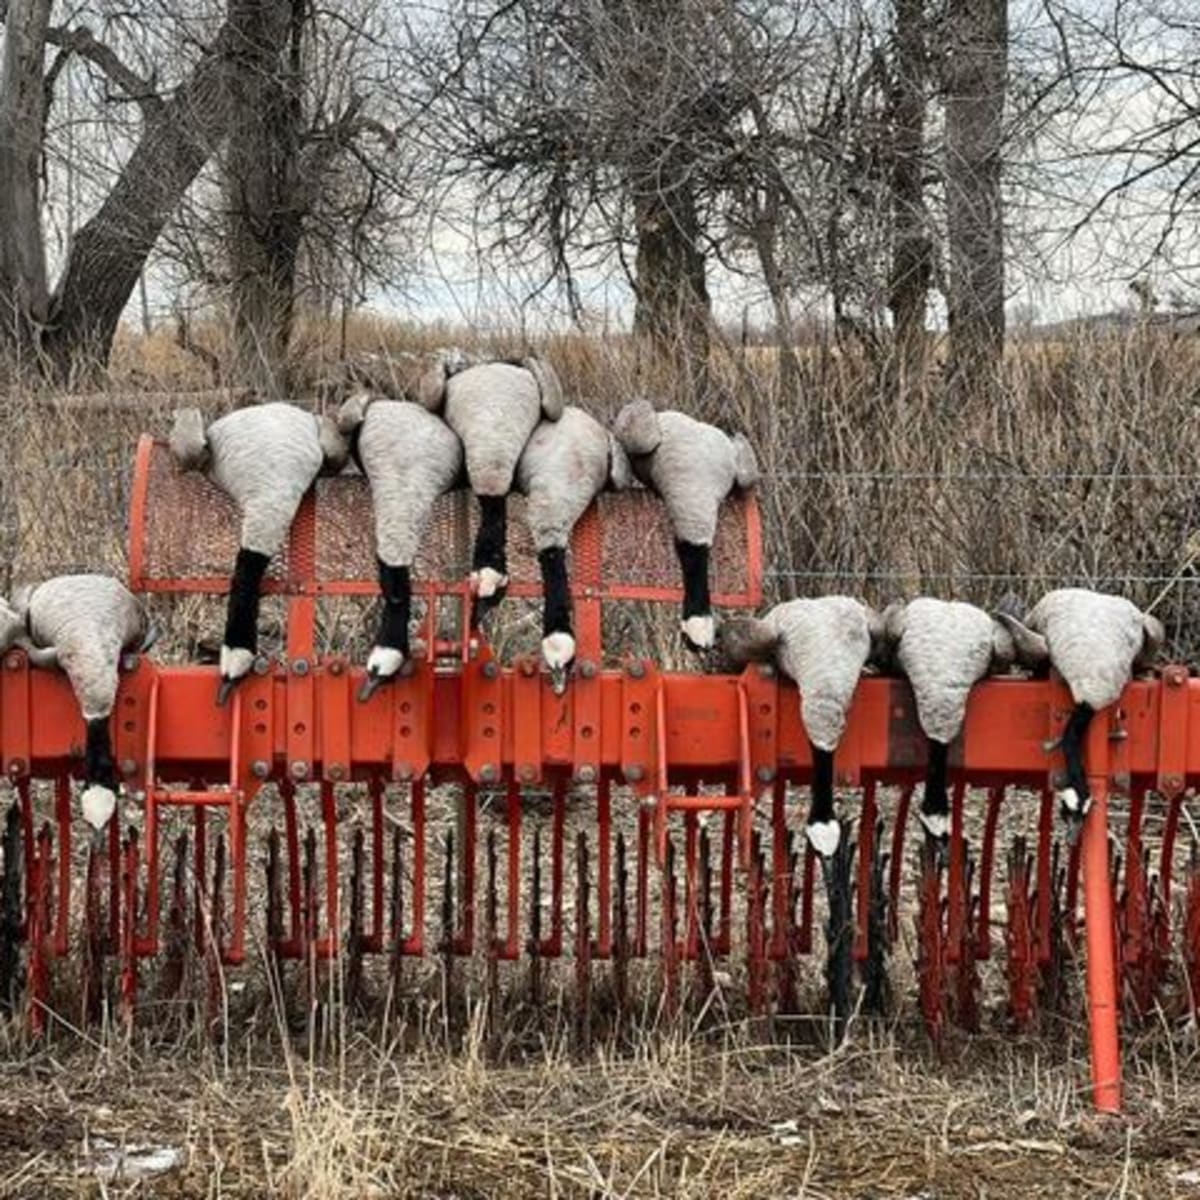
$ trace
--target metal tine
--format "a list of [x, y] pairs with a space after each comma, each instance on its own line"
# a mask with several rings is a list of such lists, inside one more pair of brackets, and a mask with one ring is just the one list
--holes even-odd
[[967, 853], [960, 883], [961, 891], [960, 904], [963, 915], [958, 940], [958, 953], [952, 969], [954, 986], [954, 1018], [959, 1027], [969, 1032], [978, 1032], [979, 1025], [978, 993], [980, 985], [975, 952], [975, 905], [973, 899], [973, 885], [975, 870], [973, 859]]
[[24, 846], [22, 832], [20, 799], [9, 805], [3, 836], [4, 871], [0, 888], [0, 1005], [0, 1012], [9, 1017], [15, 1009], [17, 989], [19, 985], [20, 949], [25, 923], [23, 886]]
[[776, 960], [776, 1010], [783, 1015], [793, 1015], [799, 1011], [796, 947], [797, 941], [796, 908], [799, 891], [797, 872], [799, 859], [795, 849], [795, 832], [787, 828], [783, 846], [786, 867], [781, 878], [777, 878], [776, 885], [782, 891], [783, 900], [776, 903], [777, 921], [782, 917], [782, 928], [776, 932], [782, 934], [782, 955]]
[[863, 1009], [869, 1016], [882, 1017], [887, 1015], [891, 1007], [891, 987], [887, 961], [891, 946], [889, 931], [890, 920], [889, 893], [886, 884], [889, 856], [884, 850], [884, 822], [881, 816], [877, 823], [871, 865], [872, 879], [870, 895], [867, 954], [863, 971], [864, 986]]
[[392, 844], [390, 913], [390, 981], [393, 997], [393, 1004], [398, 1006], [402, 983], [404, 952], [404, 935], [403, 928], [404, 906], [403, 840], [401, 827], [397, 826], [393, 829]]
[[673, 1022], [679, 1014], [679, 951], [676, 907], [677, 903], [677, 884], [675, 872], [675, 854], [674, 839], [667, 833], [661, 880], [660, 914], [661, 918], [660, 949], [663, 978], [663, 1011], [667, 1022]]
[[900, 895], [904, 863], [904, 849], [909, 811], [915, 785], [909, 784], [901, 789], [893, 824], [888, 890], [889, 897], [888, 910], [888, 942], [894, 947], [899, 939]]
[[542, 908], [541, 885], [541, 830], [539, 825], [534, 831], [531, 871], [529, 940], [527, 948], [530, 959], [529, 978], [529, 993], [534, 1012], [534, 1018], [540, 1029], [542, 1020], [542, 957], [541, 916]]
[[[180, 993], [184, 979], [188, 939], [187, 920], [187, 896], [186, 865], [188, 842], [186, 833], [181, 832], [174, 841], [174, 855], [165, 947], [164, 965], [160, 979], [159, 996], [167, 1000], [176, 998]], [[91, 873], [93, 855], [89, 854], [88, 868]], [[90, 933], [85, 933], [85, 945]]]
[[[486, 841], [485, 946], [486, 950], [485, 998], [489, 1041], [494, 1044], [500, 1028], [499, 972], [498, 961], [499, 957], [497, 901], [497, 858], [495, 828], [489, 828]], [[512, 793], [510, 789], [508, 802], [512, 803]]]
[[44, 1034], [49, 1003], [50, 983], [50, 968], [48, 954], [52, 898], [53, 852], [53, 832], [48, 822], [43, 824], [36, 837], [32, 872], [29, 881], [31, 900], [27, 924], [27, 937], [29, 952], [27, 984], [30, 1034], [37, 1039]]
[[441, 967], [440, 981], [443, 1017], [443, 1034], [446, 1047], [450, 1046], [452, 1027], [451, 1005], [454, 999], [455, 903], [455, 862], [453, 830], [447, 830], [444, 841], [444, 867], [441, 912], [442, 935], [439, 943]]
[[613, 989], [618, 1025], [623, 1025], [628, 1006], [628, 974], [630, 943], [629, 939], [627, 902], [628, 874], [626, 862], [626, 845], [623, 832], [619, 831], [616, 838], [615, 851], [615, 884], [613, 894], [613, 940], [612, 969]]
[[302, 889], [302, 958], [305, 982], [306, 1022], [310, 1046], [314, 1044], [317, 1030], [317, 1018], [321, 1001], [318, 973], [318, 958], [317, 945], [319, 925], [318, 921], [317, 876], [317, 850], [315, 830], [311, 826], [307, 829], [303, 844]]
[[103, 1016], [104, 960], [106, 949], [106, 930], [103, 919], [103, 890], [105, 875], [105, 851], [93, 842], [89, 844], [85, 881], [82, 941], [81, 998], [81, 1018], [84, 1024], [98, 1023]]
[[1030, 878], [1033, 862], [1024, 837], [1017, 834], [1010, 847], [1007, 865], [1006, 975], [1008, 983], [1010, 1019], [1018, 1030], [1027, 1029], [1033, 1017], [1040, 938], [1039, 932], [1035, 927], [1035, 910], [1030, 888]]
[[976, 957], [980, 962], [991, 958], [991, 904], [992, 884], [995, 872], [995, 851], [1001, 808], [1007, 791], [1002, 784], [989, 789], [980, 867], [979, 912], [977, 931]]
[[592, 1029], [591, 984], [591, 952], [592, 948], [590, 906], [589, 856], [586, 833], [580, 829], [577, 835], [576, 860], [576, 1024], [575, 1036], [577, 1052], [582, 1055], [588, 1055], [591, 1049]]
[[139, 865], [139, 841], [137, 828], [130, 827], [124, 843], [120, 878], [121, 888], [120, 952], [122, 964], [120, 986], [121, 1014], [127, 1037], [131, 1034], [137, 999], [138, 973], [136, 950], [137, 904], [137, 885]]
[[700, 943], [697, 967], [697, 1003], [701, 1007], [709, 1002], [715, 988], [713, 930], [712, 877], [711, 848], [707, 827], [702, 827], [699, 834], [698, 851], [698, 917], [700, 936]]
[[1187, 869], [1182, 936], [1183, 940], [1182, 951], [1186, 1008], [1194, 1020], [1200, 1019], [1200, 845], [1193, 839]]
[[226, 859], [226, 841], [223, 833], [218, 836], [214, 851], [213, 881], [210, 908], [210, 941], [207, 961], [208, 981], [206, 1014], [208, 1034], [217, 1039], [221, 1035], [223, 1000], [224, 902]]
[[651, 832], [651, 812], [643, 806], [638, 810], [638, 835], [636, 853], [635, 933], [631, 953], [638, 958], [646, 958], [648, 951], [649, 892], [649, 852]]
[[747, 932], [746, 945], [747, 967], [747, 1001], [749, 1013], [756, 1018], [764, 1012], [766, 987], [765, 902], [764, 859], [761, 847], [761, 838], [758, 830], [754, 830], [751, 837], [750, 857], [747, 884]]
[[273, 826], [268, 834], [265, 874], [267, 909], [266, 916], [266, 956], [270, 987], [274, 996], [282, 996], [282, 969], [281, 950], [283, 939], [282, 888], [280, 876], [280, 834]]
[[346, 1005], [350, 1008], [361, 1008], [365, 1001], [363, 986], [363, 963], [364, 941], [363, 923], [365, 891], [364, 875], [365, 861], [365, 836], [361, 827], [354, 830], [352, 845], [349, 916], [346, 949], [344, 996]]
[[917, 923], [918, 957], [917, 970], [919, 985], [920, 1005], [927, 1032], [934, 1046], [940, 1048], [945, 1021], [944, 956], [943, 938], [944, 918], [941, 891], [941, 873], [937, 848], [926, 838], [921, 844]]

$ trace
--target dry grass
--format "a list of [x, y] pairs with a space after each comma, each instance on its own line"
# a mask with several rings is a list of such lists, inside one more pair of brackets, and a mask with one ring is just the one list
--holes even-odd
[[[391, 1005], [376, 973], [372, 1020], [333, 1007], [312, 1052], [264, 992], [259, 962], [228, 980], [230, 1039], [217, 1047], [190, 1009], [150, 1010], [130, 1041], [112, 1028], [79, 1036], [58, 1025], [48, 1046], [27, 1045], [17, 1025], [5, 1029], [0, 1106], [0, 1195], [361, 1196], [693, 1195], [847, 1197], [1200, 1196], [1200, 1091], [1193, 1037], [1155, 1021], [1128, 1047], [1129, 1121], [1117, 1124], [1093, 1117], [1085, 1088], [1087, 1045], [1078, 1012], [1051, 1019], [1035, 1038], [952, 1038], [939, 1058], [915, 1029], [909, 944], [894, 964], [902, 1005], [892, 1025], [857, 1027], [848, 1046], [830, 1053], [816, 1024], [746, 1023], [734, 994], [696, 1030], [659, 1020], [653, 971], [643, 972], [644, 1013], [635, 1030], [579, 1058], [565, 1039], [569, 962], [559, 967], [546, 1024], [524, 1004], [524, 963], [507, 971], [500, 1033], [480, 1009], [479, 964], [462, 971], [468, 1006], [450, 1021], [433, 967], [412, 973]], [[927, 394], [898, 401], [853, 360], [818, 347], [802, 357], [799, 395], [781, 396], [770, 353], [725, 351], [715, 358], [716, 393], [705, 414], [751, 430], [768, 474], [763, 493], [773, 594], [846, 590], [881, 600], [921, 590], [988, 601], [1015, 585], [1031, 597], [1054, 583], [1084, 580], [1160, 604], [1178, 658], [1200, 659], [1200, 599], [1193, 566], [1200, 360], [1191, 344], [1138, 335], [1014, 350], [996, 393], [948, 410], [933, 379]], [[166, 431], [172, 392], [212, 387], [209, 369], [165, 338], [121, 340], [111, 387], [129, 402], [84, 404], [25, 393], [0, 395], [0, 561], [10, 582], [80, 568], [121, 570], [133, 440], [143, 429]], [[559, 337], [546, 345], [572, 393], [607, 415], [631, 394], [669, 387], [624, 341]], [[164, 656], [193, 659], [219, 630], [220, 605], [184, 599], [160, 606]], [[100, 1180], [96, 1140], [178, 1147], [182, 1165], [153, 1179]], [[355, 319], [345, 331], [351, 351], [399, 353], [459, 340], [457, 333]], [[296, 375], [316, 385], [334, 361], [340, 335], [315, 322], [299, 332]], [[363, 606], [343, 603], [324, 611], [323, 643], [359, 654], [367, 624]], [[639, 620], [621, 636], [666, 662], [676, 653], [669, 622]], [[804, 987], [814, 1011], [820, 1006], [819, 966], [809, 966]], [[999, 966], [984, 976], [988, 1003], [1000, 1008]], [[518, 612], [503, 634], [518, 643], [531, 623]], [[501, 353], [521, 348], [517, 337], [489, 341]], [[199, 330], [211, 352], [224, 352], [215, 332]], [[344, 795], [348, 826], [362, 799]]]

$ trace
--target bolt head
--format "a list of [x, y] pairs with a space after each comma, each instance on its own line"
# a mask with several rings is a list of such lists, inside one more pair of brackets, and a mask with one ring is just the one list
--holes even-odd
[[393, 775], [399, 781], [409, 781], [413, 776], [413, 766], [408, 762], [400, 762], [395, 765]]
[[20, 776], [26, 771], [26, 764], [24, 758], [16, 757], [8, 761], [8, 771], [11, 776]]
[[255, 658], [253, 665], [253, 673], [259, 676], [263, 676], [267, 674], [270, 668], [269, 660], [264, 655], [260, 655]]
[[590, 764], [584, 764], [577, 769], [576, 776], [576, 780], [581, 783], [590, 784], [595, 782], [597, 775], [596, 768]]
[[330, 765], [327, 772], [328, 776], [332, 781], [337, 782], [344, 780], [346, 773], [345, 767], [339, 763], [335, 763]]
[[262, 759], [257, 759], [253, 761], [251, 769], [254, 776], [259, 779], [266, 779], [269, 774], [269, 765], [267, 761]]
[[298, 676], [306, 676], [309, 672], [310, 666], [308, 660], [304, 658], [297, 658], [291, 665], [291, 669], [294, 674]]
[[1181, 686], [1186, 682], [1187, 676], [1186, 668], [1178, 665], [1174, 665], [1167, 668], [1164, 672], [1164, 679], [1168, 686], [1176, 688]]
[[640, 661], [635, 661], [629, 664], [628, 673], [631, 678], [640, 680], [645, 677], [646, 671], [644, 663]]
[[329, 671], [332, 676], [339, 677], [344, 673], [344, 663], [339, 659], [334, 659], [329, 665]]
[[536, 770], [532, 764], [525, 764], [520, 767], [518, 774], [520, 780], [525, 783], [532, 783], [536, 778]]
[[16, 671], [20, 670], [24, 661], [25, 657], [23, 653], [18, 651], [13, 651], [6, 656], [5, 660], [5, 664], [8, 670], [12, 671]]
[[764, 679], [772, 679], [775, 675], [775, 669], [773, 665], [769, 663], [762, 663], [758, 668], [760, 677]]
[[489, 680], [493, 680], [497, 678], [499, 674], [499, 664], [494, 660], [489, 660], [484, 664], [482, 669], [484, 677]]
[[135, 760], [131, 759], [126, 759], [121, 761], [121, 770], [122, 774], [128, 777], [136, 774], [137, 768], [137, 764]]
[[303, 780], [307, 778], [309, 773], [309, 766], [307, 762], [302, 760], [296, 760], [290, 764], [290, 773], [294, 780]]
[[140, 656], [134, 652], [122, 655], [120, 664], [122, 672], [132, 672], [138, 667], [140, 660]]
[[585, 679], [591, 679], [595, 677], [597, 673], [597, 665], [591, 660], [583, 660], [579, 666], [579, 673]]
[[499, 780], [499, 771], [497, 766], [492, 763], [484, 763], [480, 769], [479, 776], [481, 781], [487, 783], [493, 783]]
[[641, 765], [635, 763], [627, 767], [624, 772], [625, 777], [628, 782], [635, 783], [640, 782], [644, 777], [644, 770]]
[[758, 767], [756, 774], [758, 781], [765, 784], [773, 781], [775, 777], [775, 769], [765, 764]]

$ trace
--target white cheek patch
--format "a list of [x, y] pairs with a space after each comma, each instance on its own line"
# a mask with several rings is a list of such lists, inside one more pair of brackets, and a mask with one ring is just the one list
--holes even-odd
[[1086, 815], [1090, 808], [1090, 797], [1081, 799], [1075, 788], [1069, 787], [1061, 790], [1058, 794], [1060, 805], [1063, 811], [1073, 816], [1082, 817]]
[[700, 649], [711, 649], [715, 642], [715, 622], [712, 616], [693, 616], [681, 621], [681, 628], [684, 636], [690, 644]]
[[944, 841], [948, 839], [950, 831], [950, 818], [947, 814], [919, 812], [919, 820], [931, 838], [940, 841]]
[[239, 679], [248, 674], [254, 662], [255, 656], [253, 652], [245, 648], [222, 646], [220, 652], [220, 671], [222, 678], [229, 680]]
[[561, 669], [566, 667], [574, 660], [576, 652], [576, 643], [574, 638], [571, 634], [563, 632], [555, 632], [544, 638], [542, 642], [542, 651], [544, 660], [550, 669]]
[[100, 785], [91, 785], [82, 792], [80, 799], [82, 813], [86, 822], [96, 831], [102, 830], [112, 818], [116, 808], [116, 795], [111, 789]]
[[383, 678], [389, 678], [399, 671], [404, 662], [404, 656], [401, 650], [389, 647], [375, 646], [370, 653], [367, 663], [368, 673]]
[[508, 576], [490, 567], [485, 567], [471, 574], [471, 583], [472, 589], [480, 598], [485, 599], [492, 597], [508, 584]]
[[823, 858], [830, 858], [836, 851], [840, 842], [840, 824], [835, 820], [829, 821], [809, 821], [806, 828], [806, 836], [815, 851]]

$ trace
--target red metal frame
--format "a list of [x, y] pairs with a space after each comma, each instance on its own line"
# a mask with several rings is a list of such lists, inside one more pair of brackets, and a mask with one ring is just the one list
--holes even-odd
[[[574, 550], [582, 568], [572, 580], [580, 661], [561, 697], [532, 660], [503, 667], [486, 645], [434, 645], [431, 603], [428, 652], [364, 705], [355, 699], [363, 672], [338, 657], [317, 658], [314, 641], [316, 599], [323, 595], [374, 595], [373, 579], [323, 580], [318, 569], [315, 500], [302, 504], [287, 551], [288, 574], [265, 588], [289, 597], [286, 657], [239, 684], [233, 705], [217, 708], [215, 667], [169, 666], [131, 656], [122, 673], [115, 723], [116, 750], [130, 788], [145, 798], [144, 839], [111, 844], [111, 930], [122, 957], [125, 1012], [133, 1014], [138, 958], [158, 953], [161, 864], [159, 809], [166, 804], [193, 809], [197, 944], [203, 950], [208, 810], [225, 811], [230, 899], [226, 929], [213, 928], [211, 959], [242, 962], [247, 947], [247, 814], [267, 782], [277, 785], [286, 824], [289, 915], [273, 953], [308, 962], [338, 953], [337, 784], [367, 782], [373, 821], [369, 931], [353, 939], [364, 951], [405, 956], [425, 953], [426, 784], [464, 784], [458, 852], [460, 908], [446, 953], [469, 954], [474, 945], [476, 790], [508, 788], [507, 923], [501, 931], [488, 905], [489, 954], [511, 960], [521, 954], [521, 788], [542, 784], [551, 788], [549, 931], [533, 949], [537, 957], [564, 953], [565, 792], [571, 783], [596, 787], [596, 938], [591, 940], [587, 897], [576, 940], [588, 957], [613, 958], [621, 996], [628, 954], [646, 955], [650, 922], [649, 861], [668, 862], [667, 845], [684, 846], [683, 938], [679, 939], [673, 852], [662, 913], [670, 1012], [679, 1000], [679, 962], [730, 954], [734, 861], [750, 874], [749, 945], [753, 1011], [766, 1005], [768, 959], [779, 962], [782, 995], [790, 956], [812, 946], [814, 858], [792, 852], [787, 787], [808, 783], [811, 764], [794, 686], [755, 666], [736, 676], [660, 672], [652, 663], [628, 659], [621, 669], [602, 669], [601, 608], [613, 600], [679, 601], [681, 589], [606, 582], [596, 572], [604, 530], [595, 508], [577, 526]], [[1046, 792], [1037, 865], [1038, 914], [1028, 911], [1026, 883], [1019, 879], [1020, 940], [1030, 955], [1049, 956], [1051, 781], [1062, 760], [1043, 746], [1060, 728], [1071, 705], [1058, 681], [993, 680], [976, 687], [951, 765], [955, 789], [945, 929], [937, 877], [927, 878], [926, 922], [936, 947], [928, 968], [926, 1005], [940, 1027], [940, 980], [971, 941], [973, 958], [988, 956], [990, 892], [998, 811], [1009, 786]], [[1159, 680], [1131, 683], [1118, 706], [1094, 720], [1087, 750], [1095, 806], [1082, 838], [1096, 1103], [1109, 1111], [1120, 1106], [1116, 973], [1105, 817], [1110, 790], [1156, 790], [1169, 800], [1159, 888], [1169, 900], [1171, 854], [1183, 791], [1200, 783], [1200, 680], [1170, 667]], [[856, 957], [864, 956], [878, 787], [899, 786], [889, 881], [893, 938], [904, 835], [912, 789], [923, 764], [913, 755], [914, 701], [903, 680], [872, 676], [861, 681], [836, 763], [839, 782], [865, 787]], [[23, 653], [11, 651], [0, 670], [0, 760], [24, 796], [31, 777], [65, 779], [81, 767], [84, 725], [64, 676], [30, 668]], [[26, 861], [36, 865], [28, 912], [37, 958], [66, 952], [70, 797], [59, 785], [58, 914], [49, 911], [51, 856], [35, 842], [32, 807], [24, 802]], [[152, 441], [143, 437], [137, 451], [130, 521], [130, 573], [134, 588], [156, 592], [225, 592], [228, 579], [156, 579], [145, 554]], [[385, 897], [384, 816], [392, 783], [409, 790], [412, 895]], [[323, 887], [302, 870], [294, 788], [303, 781], [320, 785], [326, 848]], [[613, 784], [629, 785], [640, 799], [637, 845], [617, 853], [619, 867], [636, 857], [633, 930], [629, 931], [624, 869], [613, 892]], [[746, 545], [746, 588], [713, 597], [723, 607], [755, 607], [761, 600], [762, 553], [759, 511], [751, 498], [735, 501]], [[989, 790], [975, 937], [962, 830], [967, 787]], [[710, 945], [700, 909], [709, 912], [708, 868], [697, 863], [704, 814], [722, 814], [720, 916]], [[756, 800], [769, 791], [774, 828], [768, 851], [753, 826]], [[422, 580], [418, 593], [466, 602], [463, 580]], [[536, 583], [516, 583], [513, 595], [536, 596]], [[587, 876], [587, 851], [581, 849], [577, 869]], [[1028, 1017], [1021, 982], [1018, 1020]]]

